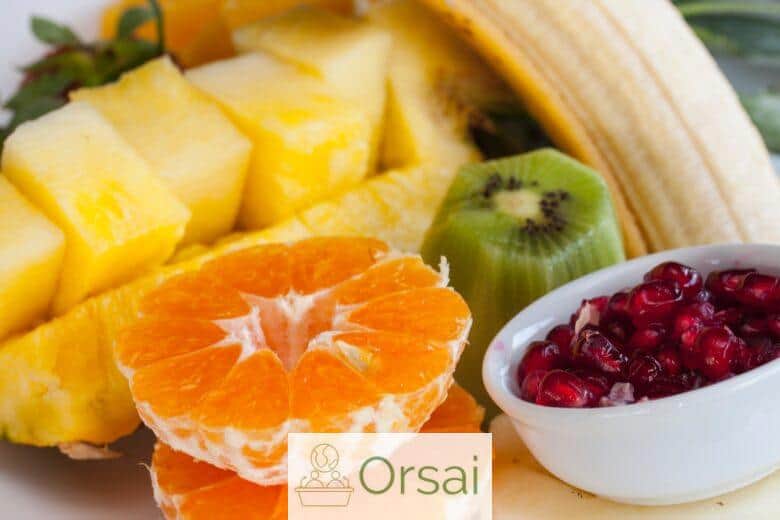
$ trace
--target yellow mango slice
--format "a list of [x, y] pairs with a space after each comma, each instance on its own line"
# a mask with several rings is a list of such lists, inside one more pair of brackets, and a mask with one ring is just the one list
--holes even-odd
[[192, 215], [182, 242], [186, 244], [197, 242], [209, 243], [233, 229], [240, 204], [252, 145], [234, 126], [219, 107], [186, 80], [167, 57], [155, 60], [125, 74], [118, 82], [101, 87], [74, 91], [70, 99], [86, 102], [98, 109], [149, 164], [174, 195], [188, 207]]
[[45, 317], [57, 286], [64, 253], [64, 234], [25, 199], [4, 177], [0, 177], [0, 338], [30, 325], [35, 321]]
[[85, 103], [73, 102], [32, 122], [24, 123], [6, 140], [2, 158], [2, 169], [6, 177], [65, 233], [66, 245], [62, 273], [53, 304], [54, 313], [60, 314], [88, 296], [135, 278], [143, 271], [166, 261], [182, 236], [190, 213], [152, 172], [149, 166], [94, 108]]
[[238, 126], [252, 140], [254, 147], [239, 222], [246, 228], [262, 228], [291, 215], [298, 210], [339, 193], [358, 183], [368, 172], [370, 157], [371, 125], [363, 111], [345, 99], [323, 80], [268, 55], [254, 53], [227, 60], [189, 70], [186, 77], [220, 103]]

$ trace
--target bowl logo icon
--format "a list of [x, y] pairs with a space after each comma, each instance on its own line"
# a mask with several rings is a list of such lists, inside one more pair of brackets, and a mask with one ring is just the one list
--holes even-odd
[[339, 453], [332, 445], [323, 443], [316, 446], [312, 449], [310, 457], [311, 469], [309, 475], [302, 478], [299, 486], [295, 490], [303, 507], [346, 507], [349, 503], [352, 494], [354, 490], [349, 484], [349, 479], [338, 472]]

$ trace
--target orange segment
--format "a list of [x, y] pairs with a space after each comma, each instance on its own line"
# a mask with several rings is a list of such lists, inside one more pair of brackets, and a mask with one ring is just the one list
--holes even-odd
[[203, 272], [244, 293], [269, 298], [287, 294], [291, 288], [290, 251], [287, 246], [280, 244], [271, 244], [254, 247], [224, 256], [215, 261], [211, 261], [204, 266]]
[[133, 375], [131, 391], [137, 401], [150, 403], [154, 414], [164, 417], [177, 416], [196, 408], [208, 393], [216, 388], [219, 383], [224, 379], [237, 360], [241, 350], [240, 346], [234, 345], [227, 347], [212, 347], [187, 354], [166, 359], [140, 369]]
[[376, 330], [387, 331], [417, 335], [440, 341], [451, 341], [461, 337], [470, 324], [470, 312], [463, 298], [450, 288], [426, 288], [395, 293], [372, 300], [350, 313], [346, 318], [347, 322]]
[[334, 289], [333, 296], [340, 304], [351, 304], [364, 302], [379, 296], [396, 292], [415, 288], [434, 287], [442, 285], [442, 279], [441, 275], [429, 267], [418, 257], [404, 257], [398, 259], [386, 261], [373, 266], [358, 277], [344, 282]]
[[327, 350], [309, 350], [302, 356], [295, 371], [291, 376], [291, 415], [296, 418], [304, 418], [310, 421], [312, 431], [341, 431], [350, 425], [348, 413], [373, 404], [378, 400], [379, 394], [373, 384], [354, 368]]
[[385, 243], [375, 239], [354, 237], [326, 237], [303, 240], [299, 242], [292, 247], [291, 255], [293, 286], [296, 291], [301, 294], [309, 294], [325, 288], [331, 287], [366, 270], [387, 252], [388, 248]]
[[194, 272], [180, 275], [172, 278], [146, 296], [141, 304], [141, 312], [147, 315], [156, 316], [208, 319], [225, 319], [246, 315], [250, 309], [249, 305], [243, 300], [238, 292], [214, 277], [205, 275], [201, 272]]
[[117, 356], [122, 364], [132, 369], [139, 368], [163, 359], [191, 352], [215, 344], [225, 338], [225, 332], [212, 321], [177, 318], [163, 319], [146, 317], [140, 319], [122, 332], [118, 341]]
[[[243, 481], [230, 472], [222, 471], [174, 450], [159, 442], [155, 449], [151, 470], [156, 491], [155, 496], [167, 519], [192, 520], [241, 520], [252, 518], [279, 520], [287, 518], [287, 489], [285, 485], [262, 486]], [[445, 432], [477, 432], [484, 413], [471, 396], [457, 385], [453, 385], [450, 389], [446, 400], [422, 428], [422, 433]], [[253, 516], [261, 513], [266, 516]]]
[[120, 366], [130, 379], [131, 392], [142, 419], [165, 444], [211, 464], [236, 471], [243, 479], [264, 485], [284, 483], [286, 472], [286, 434], [293, 431], [416, 431], [443, 400], [468, 332], [471, 317], [463, 300], [453, 290], [441, 287], [445, 279], [417, 258], [389, 250], [385, 243], [371, 238], [312, 238], [295, 243], [255, 247], [213, 260], [196, 271], [168, 281], [141, 302], [143, 319], [121, 336], [116, 352]]
[[259, 351], [237, 364], [217, 388], [211, 392], [201, 405], [197, 413], [198, 420], [207, 428], [231, 426], [235, 428], [250, 430], [259, 430], [279, 425], [287, 419], [289, 410], [287, 375], [279, 359], [271, 350], [266, 349]]

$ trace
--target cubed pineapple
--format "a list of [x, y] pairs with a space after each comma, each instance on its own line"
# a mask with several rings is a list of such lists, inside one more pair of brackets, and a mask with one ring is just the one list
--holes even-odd
[[182, 236], [190, 213], [152, 172], [149, 166], [94, 108], [84, 102], [73, 102], [36, 120], [23, 124], [5, 142], [2, 159], [2, 169], [7, 178], [32, 202], [65, 232], [66, 244], [62, 273], [52, 308], [58, 315], [86, 297], [131, 279], [143, 271], [167, 260]]
[[424, 6], [410, 0], [399, 0], [380, 4], [369, 9], [367, 16], [371, 24], [391, 33], [394, 43], [390, 60], [388, 106], [381, 162], [385, 168], [405, 167], [430, 161], [445, 161], [458, 164], [478, 157], [468, 132], [468, 118], [475, 108], [482, 109], [491, 104], [499, 105], [513, 98], [511, 92], [492, 70], [436, 16]]
[[0, 177], [0, 338], [29, 326], [35, 321], [45, 316], [53, 297], [61, 269], [64, 250], [64, 237], [61, 231], [27, 201], [5, 178]]
[[367, 174], [370, 157], [371, 125], [361, 110], [338, 94], [332, 86], [292, 65], [265, 54], [253, 53], [228, 60], [214, 63], [188, 71], [187, 76], [199, 87], [220, 102], [235, 122], [253, 142], [254, 146], [240, 217], [241, 222], [245, 228], [261, 228], [278, 221], [322, 199], [330, 197], [358, 183]]
[[304, 6], [275, 17], [267, 18], [233, 31], [233, 43], [238, 52], [264, 51], [291, 62], [324, 79], [333, 86], [345, 97], [353, 101], [355, 106], [365, 110], [372, 123], [372, 155], [376, 155], [385, 108], [387, 69], [392, 40], [387, 32], [370, 26], [366, 23], [342, 16], [327, 10]]
[[240, 204], [252, 145], [234, 126], [217, 105], [186, 80], [168, 58], [160, 58], [126, 74], [117, 82], [103, 87], [78, 90], [70, 95], [73, 100], [84, 101], [98, 109], [102, 114], [151, 166], [154, 173], [159, 175], [168, 187], [190, 210], [192, 215], [182, 243], [210, 242], [227, 233], [233, 228]]

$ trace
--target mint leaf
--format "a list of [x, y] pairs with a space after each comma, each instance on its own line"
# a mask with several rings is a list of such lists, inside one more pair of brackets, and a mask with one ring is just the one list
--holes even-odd
[[67, 27], [56, 23], [41, 17], [33, 16], [31, 22], [31, 29], [34, 35], [41, 41], [52, 45], [65, 46], [76, 46], [80, 45], [80, 41], [73, 31]]
[[155, 18], [155, 14], [153, 10], [147, 7], [134, 7], [126, 10], [119, 19], [117, 33], [119, 38], [130, 38], [136, 29], [145, 23]]

